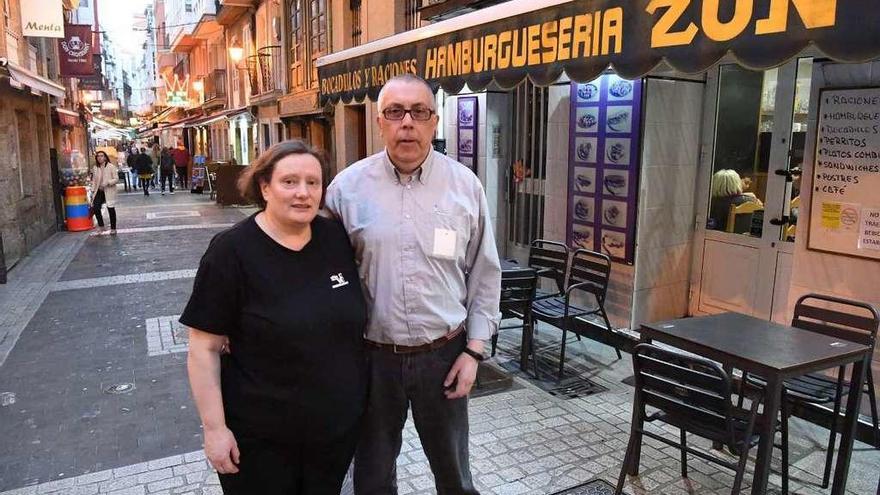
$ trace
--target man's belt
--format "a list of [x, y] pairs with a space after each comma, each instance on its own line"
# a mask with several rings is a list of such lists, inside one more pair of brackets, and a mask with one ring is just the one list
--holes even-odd
[[381, 349], [390, 351], [396, 354], [406, 354], [424, 352], [434, 350], [444, 346], [464, 331], [464, 324], [453, 331], [437, 339], [425, 344], [414, 346], [409, 346], [403, 345], [382, 343], [369, 340], [364, 341], [369, 345]]

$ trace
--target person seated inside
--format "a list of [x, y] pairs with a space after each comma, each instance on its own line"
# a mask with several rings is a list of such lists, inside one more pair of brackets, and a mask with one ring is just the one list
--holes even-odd
[[727, 231], [727, 224], [731, 206], [738, 206], [747, 202], [755, 202], [761, 205], [761, 201], [752, 193], [744, 193], [744, 181], [734, 169], [723, 169], [716, 172], [713, 177], [711, 187], [711, 205], [707, 229]]

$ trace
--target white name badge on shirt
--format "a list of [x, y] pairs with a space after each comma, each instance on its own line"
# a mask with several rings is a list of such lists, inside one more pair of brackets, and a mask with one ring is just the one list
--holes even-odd
[[454, 258], [455, 256], [457, 235], [455, 231], [441, 228], [434, 228], [434, 239], [432, 255], [436, 257], [449, 258]]

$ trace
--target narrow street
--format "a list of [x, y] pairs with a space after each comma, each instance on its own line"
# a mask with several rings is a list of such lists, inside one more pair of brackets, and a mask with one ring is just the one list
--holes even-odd
[[[212, 236], [251, 213], [251, 209], [217, 207], [205, 196], [182, 193], [167, 195], [120, 194], [118, 235], [61, 232], [49, 239], [11, 271], [8, 285], [0, 286], [2, 317], [0, 346], [0, 494], [221, 494], [217, 479], [203, 458], [199, 418], [191, 400], [185, 372], [186, 335], [175, 321], [186, 303], [198, 262]], [[597, 393], [566, 400], [516, 373], [513, 387], [471, 400], [471, 460], [478, 488], [485, 494], [551, 493], [597, 477], [612, 482], [616, 479], [629, 431], [631, 388], [621, 382], [631, 373], [628, 356], [618, 362], [610, 348], [584, 341], [570, 347], [579, 373], [592, 379]], [[690, 480], [682, 480], [678, 474], [677, 451], [649, 440], [645, 445], [637, 493], [726, 493], [734, 476], [700, 460], [692, 460]], [[816, 473], [821, 472], [825, 431], [795, 419], [792, 436], [792, 481], [796, 494], [821, 494]], [[433, 494], [433, 478], [412, 424], [408, 423], [398, 467], [401, 493]], [[866, 494], [876, 482], [877, 451], [857, 443], [848, 493]], [[502, 333], [498, 354], [489, 365], [514, 372], [518, 351], [518, 332]], [[543, 330], [538, 337], [542, 347], [558, 341], [558, 334]], [[770, 483], [778, 489], [779, 477], [774, 475]]]

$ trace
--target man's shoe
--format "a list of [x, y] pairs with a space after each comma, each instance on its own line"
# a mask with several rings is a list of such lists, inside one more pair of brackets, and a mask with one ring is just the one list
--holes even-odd
[[165, 193], [164, 191], [163, 191], [161, 191], [161, 195], [163, 195], [164, 197]]
[[173, 195], [174, 193], [173, 189], [171, 192], [170, 190], [170, 194]]
[[117, 234], [117, 230], [115, 228], [111, 228], [109, 234], [111, 235], [115, 235]]

